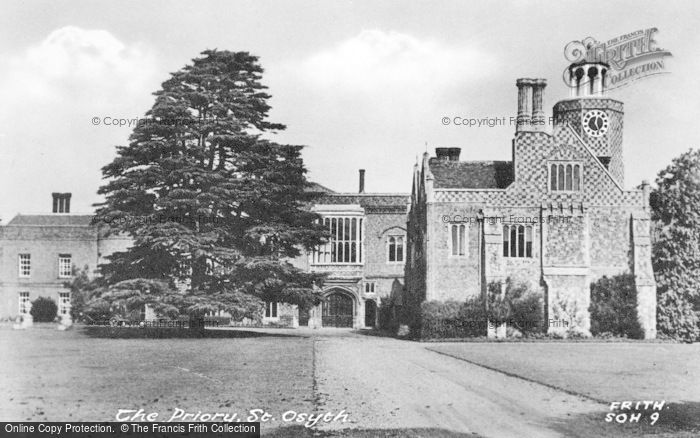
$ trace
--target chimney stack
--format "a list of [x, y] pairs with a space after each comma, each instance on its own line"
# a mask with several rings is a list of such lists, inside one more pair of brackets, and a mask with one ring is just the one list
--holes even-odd
[[448, 148], [436, 148], [435, 151], [436, 156], [438, 160], [443, 161], [449, 161]]
[[545, 131], [545, 117], [543, 107], [543, 96], [546, 83], [546, 79], [537, 79], [521, 78], [516, 81], [516, 85], [518, 89], [518, 107], [516, 123], [516, 132], [533, 131]]
[[541, 132], [545, 131], [545, 116], [543, 108], [543, 101], [544, 89], [546, 86], [546, 79], [534, 79], [533, 84], [532, 118], [533, 130]]
[[359, 169], [359, 193], [364, 193], [365, 191], [365, 169]]
[[448, 157], [449, 161], [459, 161], [461, 150], [461, 148], [457, 148], [453, 147], [454, 148], [448, 148]]
[[53, 202], [52, 209], [53, 213], [70, 213], [70, 205], [71, 193], [52, 193]]
[[436, 148], [435, 150], [436, 156], [439, 160], [444, 161], [459, 161], [460, 154], [461, 152], [461, 148]]
[[516, 133], [528, 130], [530, 124], [531, 118], [532, 83], [530, 79], [521, 78], [516, 80], [516, 86], [518, 89], [518, 103], [516, 123]]

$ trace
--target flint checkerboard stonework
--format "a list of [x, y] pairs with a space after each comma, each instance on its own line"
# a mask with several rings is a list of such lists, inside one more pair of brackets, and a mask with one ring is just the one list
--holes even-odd
[[[656, 287], [651, 266], [649, 228], [650, 219], [648, 184], [641, 189], [628, 190], [624, 189], [623, 128], [623, 103], [606, 97], [603, 90], [595, 96], [579, 96], [561, 101], [554, 106], [554, 123], [551, 132], [544, 132], [541, 126], [528, 125], [532, 109], [541, 107], [541, 102], [529, 102], [528, 99], [542, 99], [544, 80], [519, 80], [518, 116], [525, 123], [517, 128], [513, 141], [512, 161], [461, 161], [453, 148], [437, 148], [435, 158], [426, 153], [415, 167], [408, 226], [409, 242], [406, 275], [406, 293], [416, 302], [435, 300], [462, 300], [484, 293], [489, 282], [515, 277], [527, 279], [540, 290], [546, 303], [546, 318], [567, 319], [573, 327], [589, 331], [590, 284], [602, 276], [626, 273], [634, 274], [638, 291], [638, 314], [646, 338], [655, 338]], [[504, 256], [504, 227], [518, 224], [527, 217], [532, 235], [532, 253], [521, 257]], [[558, 163], [578, 165], [581, 170], [579, 190], [557, 190], [552, 188], [550, 169]], [[468, 257], [456, 259], [449, 252], [450, 224], [467, 220], [468, 224]], [[602, 112], [607, 119], [605, 132], [589, 135], [582, 125], [583, 115], [592, 110]], [[492, 224], [481, 218], [498, 217], [502, 219]], [[522, 90], [534, 86], [537, 92]]]

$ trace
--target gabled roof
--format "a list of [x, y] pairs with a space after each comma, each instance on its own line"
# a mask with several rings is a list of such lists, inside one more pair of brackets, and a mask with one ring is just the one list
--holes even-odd
[[589, 155], [594, 163], [596, 163], [599, 168], [617, 187], [621, 191], [623, 191], [623, 187], [617, 180], [595, 155], [591, 150], [586, 143], [571, 125], [570, 123], [567, 123], [566, 126], [574, 137]]
[[91, 226], [93, 221], [94, 215], [60, 214], [46, 214], [26, 215], [18, 214], [5, 226]]
[[334, 191], [318, 183], [309, 181], [305, 189], [306, 192], [317, 193], [335, 193]]
[[513, 181], [513, 169], [511, 161], [450, 161], [431, 158], [429, 162], [430, 170], [434, 177], [434, 188], [473, 189], [503, 189], [510, 185]]
[[317, 199], [316, 203], [321, 204], [358, 204], [364, 207], [383, 207], [400, 206], [404, 207], [411, 202], [409, 194], [391, 193], [330, 193]]

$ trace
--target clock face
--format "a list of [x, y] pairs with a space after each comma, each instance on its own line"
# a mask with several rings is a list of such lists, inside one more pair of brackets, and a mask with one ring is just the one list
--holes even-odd
[[607, 115], [604, 111], [598, 110], [591, 110], [584, 114], [582, 120], [583, 128], [587, 135], [593, 137], [598, 137], [603, 136], [607, 132], [609, 125], [609, 120]]

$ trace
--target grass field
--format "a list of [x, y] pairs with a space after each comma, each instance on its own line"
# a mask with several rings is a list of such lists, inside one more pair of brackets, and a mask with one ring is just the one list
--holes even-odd
[[[311, 413], [320, 408], [318, 396], [333, 397], [341, 408], [359, 403], [365, 395], [351, 392], [352, 378], [344, 391], [321, 391], [315, 379], [315, 342], [348, 342], [347, 354], [359, 355], [367, 348], [357, 349], [358, 339], [336, 339], [350, 334], [340, 331], [266, 330], [213, 330], [205, 338], [179, 338], [141, 339], [135, 331], [128, 336], [105, 337], [79, 328], [62, 332], [47, 327], [18, 331], [0, 328], [0, 421], [115, 421], [119, 409], [157, 413], [156, 422], [168, 421], [176, 412], [237, 414], [244, 422], [253, 408], [267, 411], [276, 419], [263, 424], [264, 437], [289, 437], [472, 437], [476, 435], [443, 429], [440, 423], [431, 428], [377, 429], [360, 421], [355, 429], [331, 431], [306, 428], [298, 424], [280, 421], [281, 414], [290, 410]], [[663, 412], [657, 427], [603, 424], [604, 411], [581, 417], [574, 414], [564, 419], [552, 417], [551, 427], [568, 437], [573, 429], [588, 431], [580, 436], [615, 436], [692, 437], [700, 433], [700, 346], [662, 343], [457, 343], [423, 344], [395, 341], [394, 349], [424, 348], [529, 380], [608, 403], [612, 401], [665, 400], [672, 409]], [[434, 354], [435, 360], [427, 370], [442, 369], [450, 358]], [[340, 378], [351, 361], [340, 355], [341, 366], [332, 378]], [[387, 381], [394, 379], [393, 364], [374, 371], [388, 373]], [[456, 380], [464, 379], [458, 366]], [[380, 396], [392, 398], [392, 390]], [[399, 368], [402, 360], [392, 359]], [[362, 361], [377, 360], [370, 355]]]
[[428, 349], [463, 359], [484, 366], [587, 396], [603, 402], [627, 400], [666, 400], [675, 402], [700, 401], [700, 344], [640, 343], [543, 343], [448, 343], [429, 345]]
[[[648, 417], [652, 411], [642, 411], [642, 425], [609, 423], [605, 436], [626, 436], [693, 437], [700, 436], [700, 344], [642, 343], [447, 343], [430, 345], [428, 349], [508, 374], [588, 397], [604, 403], [609, 407], [611, 402], [654, 400], [666, 402], [664, 408], [659, 415], [658, 423], [650, 427]], [[609, 411], [576, 420], [599, 428], [602, 420]]]
[[[158, 413], [157, 421], [166, 421], [179, 409], [192, 413], [237, 413], [244, 421], [251, 409], [262, 409], [278, 417], [281, 413], [291, 409], [302, 412], [313, 412], [313, 339], [287, 336], [282, 343], [279, 337], [250, 334], [246, 337], [205, 339], [106, 339], [86, 336], [80, 329], [63, 332], [47, 329], [15, 330], [1, 329], [0, 334], [0, 350], [2, 354], [2, 371], [0, 375], [0, 421], [115, 421], [118, 409], [133, 410], [143, 409], [145, 413]], [[265, 428], [281, 425], [271, 422]]]

